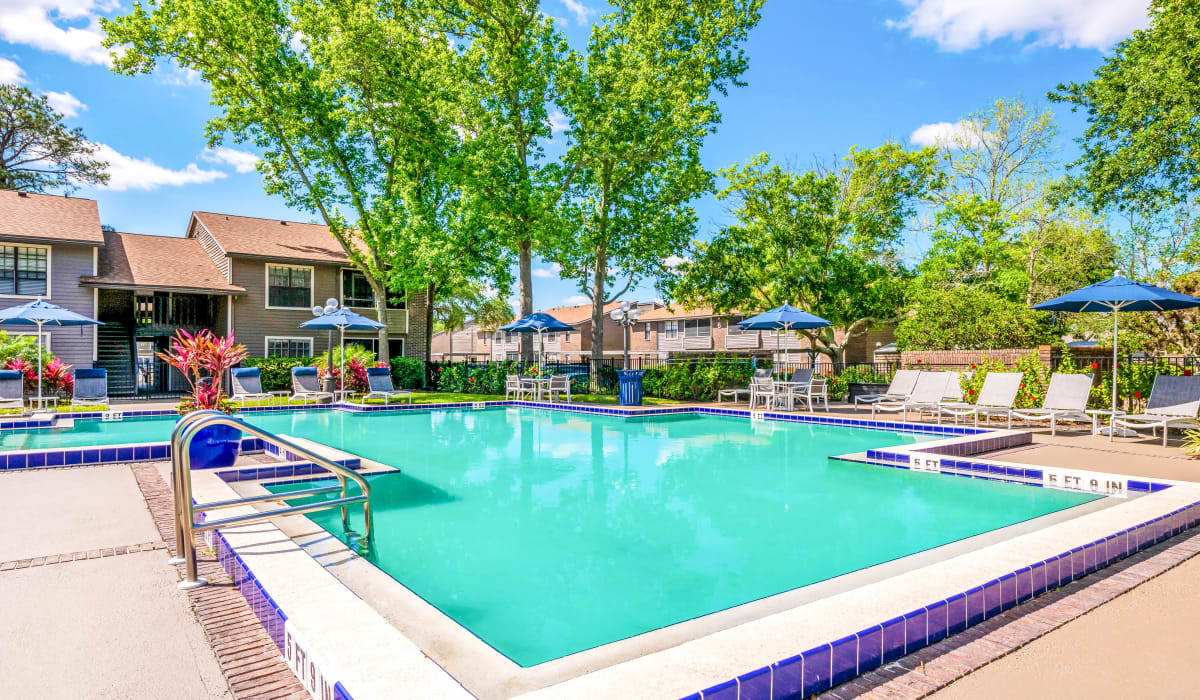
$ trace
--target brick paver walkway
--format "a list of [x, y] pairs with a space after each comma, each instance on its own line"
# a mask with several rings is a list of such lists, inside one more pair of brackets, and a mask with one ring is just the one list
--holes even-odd
[[1190, 534], [1185, 533], [1130, 557], [1116, 564], [1014, 608], [955, 635], [817, 696], [824, 700], [847, 700], [851, 698], [868, 698], [874, 700], [889, 700], [925, 697], [966, 675], [1020, 648], [1038, 638], [1174, 567], [1200, 552], [1200, 533]]
[[[235, 697], [260, 700], [297, 699], [310, 697], [290, 670], [277, 648], [231, 580], [213, 556], [203, 555], [210, 550], [199, 533], [195, 535], [199, 575], [207, 579], [210, 585], [188, 591], [187, 594]], [[171, 554], [175, 554], [173, 494], [154, 464], [131, 464], [136, 480], [148, 505], [155, 523]]]
[[116, 556], [167, 548], [165, 542], [147, 542], [138, 544], [126, 545], [83, 551], [0, 562], [0, 572], [41, 566], [65, 563], [74, 561]]

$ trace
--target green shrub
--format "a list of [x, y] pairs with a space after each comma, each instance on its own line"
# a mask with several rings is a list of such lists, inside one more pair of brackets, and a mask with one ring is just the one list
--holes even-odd
[[[38, 354], [37, 341], [35, 335], [11, 335], [6, 331], [0, 330], [0, 367], [6, 367], [10, 361], [19, 358], [32, 366], [37, 364]], [[48, 365], [55, 357], [47, 350], [43, 348], [42, 359], [43, 366]]]
[[292, 367], [303, 367], [312, 366], [315, 358], [307, 357], [292, 358], [271, 357], [267, 358], [246, 358], [242, 364], [247, 367], [259, 367], [263, 391], [286, 391], [292, 389], [291, 372]]
[[672, 363], [650, 366], [646, 371], [643, 382], [644, 395], [652, 397], [686, 401], [713, 401], [719, 390], [733, 387], [744, 388], [748, 386], [754, 370], [749, 359], [722, 360]]
[[851, 365], [838, 374], [826, 373], [828, 394], [830, 401], [840, 401], [845, 397], [850, 383], [886, 383], [890, 381], [889, 374], [877, 371], [873, 365]]
[[394, 384], [397, 389], [419, 389], [424, 387], [425, 379], [425, 366], [423, 361], [412, 358], [402, 357], [394, 357], [389, 361]]

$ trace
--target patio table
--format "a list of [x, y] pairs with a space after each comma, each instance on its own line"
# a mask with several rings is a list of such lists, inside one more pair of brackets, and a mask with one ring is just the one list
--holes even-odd
[[[784, 389], [787, 393], [787, 410], [795, 410], [795, 402], [797, 398], [801, 398], [811, 407], [811, 403], [807, 395], [807, 390], [810, 386], [812, 382], [775, 381], [774, 384], [777, 389]], [[803, 390], [799, 397], [797, 395], [797, 389]]]

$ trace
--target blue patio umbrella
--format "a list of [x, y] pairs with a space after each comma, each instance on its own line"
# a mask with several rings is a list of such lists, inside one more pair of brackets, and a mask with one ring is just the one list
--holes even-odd
[[786, 303], [780, 306], [737, 323], [742, 330], [777, 330], [776, 338], [777, 350], [775, 354], [779, 354], [779, 338], [778, 331], [831, 327], [832, 323], [813, 314]]
[[[1118, 317], [1120, 311], [1167, 311], [1200, 306], [1200, 299], [1159, 287], [1125, 278], [1115, 272], [1112, 278], [1084, 287], [1031, 307], [1036, 310], [1074, 312], [1113, 313], [1113, 370], [1112, 409], [1114, 417], [1117, 407]], [[1110, 424], [1109, 435], [1111, 440], [1116, 427]]]
[[320, 330], [339, 330], [341, 353], [339, 390], [344, 391], [344, 370], [345, 366], [344, 347], [344, 334], [346, 330], [358, 331], [363, 330], [377, 330], [386, 326], [383, 324], [344, 308], [342, 308], [304, 322], [300, 324], [300, 328]]
[[0, 310], [0, 325], [37, 326], [38, 360], [37, 372], [38, 380], [38, 406], [42, 407], [42, 343], [43, 329], [45, 325], [69, 326], [102, 325], [100, 322], [67, 309], [44, 301], [39, 296], [37, 300], [18, 306]]
[[548, 314], [540, 312], [536, 312], [520, 318], [501, 327], [497, 330], [516, 333], [537, 333], [539, 340], [539, 372], [542, 364], [543, 332], [572, 331], [574, 327], [561, 321]]

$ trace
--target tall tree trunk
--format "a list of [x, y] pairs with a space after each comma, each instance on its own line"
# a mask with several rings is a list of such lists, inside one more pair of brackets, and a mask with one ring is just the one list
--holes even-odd
[[[519, 264], [521, 316], [525, 316], [533, 312], [531, 259], [532, 255], [532, 241], [526, 236], [519, 244]], [[525, 363], [533, 361], [533, 341], [532, 334], [524, 333], [519, 334], [521, 359]]]
[[604, 311], [606, 278], [607, 274], [606, 253], [606, 246], [601, 245], [596, 248], [591, 294], [593, 307], [592, 313], [591, 345], [592, 383], [592, 390], [597, 393], [600, 389], [599, 380], [599, 373], [604, 356]]
[[378, 330], [378, 359], [382, 362], [389, 363], [389, 354], [388, 341], [389, 335], [387, 325], [387, 288], [371, 275], [366, 275], [374, 296], [374, 306], [377, 316], [376, 320], [385, 325]]
[[431, 360], [432, 333], [434, 314], [434, 304], [438, 290], [436, 286], [429, 284], [426, 290], [426, 302], [425, 307], [426, 327], [424, 353], [423, 354], [426, 367]]

